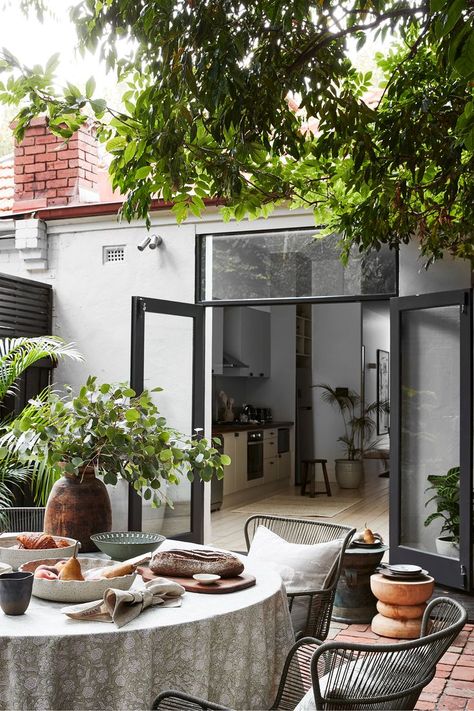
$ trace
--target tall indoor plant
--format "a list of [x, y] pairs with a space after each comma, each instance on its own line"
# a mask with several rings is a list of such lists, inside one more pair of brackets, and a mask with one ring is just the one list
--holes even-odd
[[346, 456], [335, 460], [335, 470], [337, 483], [342, 488], [356, 488], [360, 485], [362, 477], [362, 462], [361, 457], [364, 450], [376, 446], [376, 442], [368, 442], [374, 433], [376, 428], [374, 417], [377, 413], [387, 412], [389, 408], [388, 402], [373, 402], [363, 407], [360, 395], [352, 390], [344, 388], [334, 388], [326, 384], [319, 384], [314, 386], [322, 390], [321, 396], [323, 401], [338, 408], [344, 425], [344, 434], [339, 437], [337, 441], [341, 442]]
[[[37, 337], [0, 338], [0, 407], [8, 396], [15, 396], [19, 379], [27, 369], [43, 359], [49, 359], [55, 362], [65, 357], [80, 361], [82, 357], [71, 343], [66, 343], [63, 339], [53, 336], [41, 336]], [[30, 468], [19, 461], [17, 457], [6, 448], [0, 447], [0, 523], [3, 518], [3, 513], [1, 509], [11, 506], [16, 492], [28, 482], [31, 472]], [[11, 419], [4, 415], [0, 427], [4, 432]]]
[[437, 509], [429, 515], [424, 522], [424, 526], [428, 526], [435, 520], [441, 520], [442, 524], [439, 535], [436, 539], [436, 549], [439, 554], [457, 558], [459, 554], [460, 528], [459, 499], [460, 467], [451, 467], [444, 475], [429, 475], [427, 478], [430, 485], [426, 490], [435, 492], [425, 503], [425, 507], [434, 501]]
[[138, 396], [128, 385], [98, 384], [96, 378], [90, 377], [76, 395], [70, 387], [65, 397], [51, 391], [47, 399], [32, 401], [22, 417], [15, 421], [6, 442], [20, 457], [38, 462], [42, 467], [36, 482], [38, 492], [45, 494], [56, 479], [48, 499], [45, 516], [45, 531], [57, 535], [68, 535], [81, 541], [83, 550], [93, 550], [89, 535], [111, 529], [111, 507], [105, 484], [115, 485], [119, 479], [127, 480], [142, 497], [156, 507], [168, 503], [164, 484], [178, 484], [184, 475], [192, 480], [195, 472], [204, 481], [223, 476], [223, 467], [231, 461], [204, 438], [184, 436], [168, 426], [165, 418], [161, 416], [149, 392], [145, 391]]

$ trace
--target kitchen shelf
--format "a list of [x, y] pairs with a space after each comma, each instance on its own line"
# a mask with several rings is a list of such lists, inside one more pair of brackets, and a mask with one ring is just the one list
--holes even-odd
[[298, 304], [296, 307], [296, 361], [297, 367], [311, 367], [311, 362], [312, 350], [311, 346], [312, 340], [312, 311], [311, 304]]

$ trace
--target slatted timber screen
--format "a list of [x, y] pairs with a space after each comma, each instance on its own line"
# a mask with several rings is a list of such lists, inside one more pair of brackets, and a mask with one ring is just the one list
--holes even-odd
[[31, 337], [51, 334], [52, 324], [52, 289], [50, 285], [41, 282], [0, 274], [0, 338], [26, 336]]

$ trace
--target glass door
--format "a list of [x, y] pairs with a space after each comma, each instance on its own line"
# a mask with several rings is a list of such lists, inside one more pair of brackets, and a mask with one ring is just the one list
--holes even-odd
[[[138, 393], [158, 387], [164, 390], [153, 394], [156, 404], [162, 415], [166, 417], [168, 425], [188, 436], [204, 426], [204, 310], [201, 306], [142, 297], [132, 297], [131, 387]], [[174, 507], [164, 506], [157, 509], [141, 498], [131, 488], [129, 494], [129, 530], [138, 530], [158, 532], [169, 538], [199, 542], [203, 540], [203, 484], [196, 478], [192, 484], [186, 477], [177, 485], [169, 485], [164, 493]]]
[[390, 509], [390, 563], [416, 563], [434, 576], [438, 583], [465, 590], [471, 589], [472, 535], [472, 296], [470, 291], [457, 291], [391, 299], [391, 426]]

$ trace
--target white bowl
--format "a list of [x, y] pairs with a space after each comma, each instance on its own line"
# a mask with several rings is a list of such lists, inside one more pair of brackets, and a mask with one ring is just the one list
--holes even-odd
[[5, 573], [9, 573], [13, 572], [12, 567], [9, 565], [5, 563], [0, 563], [0, 575], [4, 574]]
[[[39, 578], [34, 578], [32, 594], [37, 597], [56, 602], [80, 603], [93, 601], [102, 599], [104, 591], [108, 588], [116, 588], [122, 590], [128, 590], [134, 581], [137, 574], [133, 573], [125, 576], [105, 579], [77, 581], [57, 580], [50, 580]], [[96, 568], [119, 564], [115, 561], [84, 557], [79, 559], [83, 572]], [[34, 572], [38, 566], [43, 564], [52, 565], [65, 558], [33, 560], [21, 566], [20, 571]]]
[[28, 549], [16, 548], [19, 544], [16, 534], [10, 536], [4, 536], [0, 537], [0, 562], [11, 566], [15, 570], [25, 563], [35, 560], [39, 558], [46, 559], [54, 558], [59, 559], [58, 557], [64, 558], [68, 558], [73, 555], [75, 546], [77, 542], [75, 539], [57, 536], [51, 536], [55, 540], [66, 540], [71, 544], [66, 547], [50, 549]]
[[217, 581], [221, 579], [221, 575], [211, 574], [202, 573], [200, 574], [195, 574], [191, 577], [199, 583], [204, 585], [208, 585], [216, 583]]

